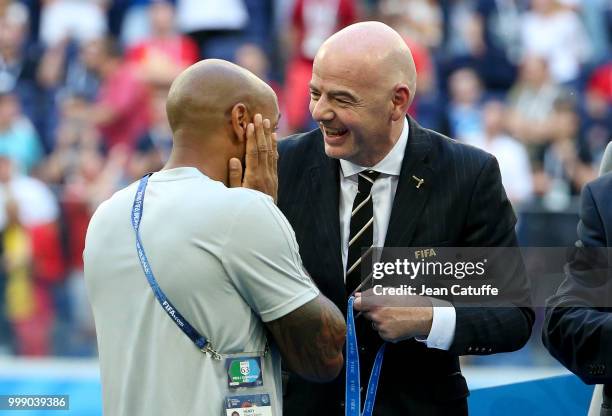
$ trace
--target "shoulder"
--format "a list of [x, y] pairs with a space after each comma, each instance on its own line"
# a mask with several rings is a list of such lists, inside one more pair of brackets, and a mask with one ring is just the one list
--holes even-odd
[[583, 191], [583, 198], [587, 192], [591, 194], [593, 199], [598, 200], [605, 200], [612, 197], [612, 172], [610, 172], [588, 183]]
[[261, 209], [264, 207], [274, 206], [274, 200], [268, 195], [259, 191], [240, 187], [235, 188], [225, 188], [226, 198], [229, 201], [239, 209], [244, 209], [248, 207], [255, 209]]
[[227, 207], [234, 215], [240, 219], [254, 220], [258, 218], [263, 221], [267, 217], [276, 215], [278, 210], [272, 198], [268, 195], [258, 191], [244, 188], [226, 188], [226, 202], [229, 203]]
[[313, 151], [322, 146], [322, 135], [320, 129], [316, 129], [308, 132], [291, 135], [279, 141], [278, 146], [279, 155], [281, 159], [284, 157], [286, 158], [296, 154], [302, 153], [308, 151]]
[[580, 217], [580, 221], [577, 228], [578, 236], [585, 246], [610, 246], [612, 243], [612, 229], [609, 228], [612, 223], [612, 213], [608, 208], [612, 198], [612, 172], [605, 175], [587, 184], [583, 189], [581, 194], [579, 211]]
[[612, 223], [612, 217], [606, 208], [612, 201], [612, 171], [588, 183], [583, 189], [581, 194], [580, 209], [580, 216], [583, 221], [594, 221], [599, 217], [605, 224]]
[[91, 218], [89, 228], [91, 228], [100, 222], [103, 222], [110, 217], [117, 215], [126, 215], [127, 209], [130, 209], [138, 187], [138, 183], [137, 181], [117, 191], [109, 198], [105, 200], [96, 208], [94, 213]]
[[320, 130], [317, 129], [310, 132], [292, 135], [280, 141], [278, 145], [279, 157], [278, 163], [279, 185], [279, 195], [283, 194], [290, 189], [294, 188], [296, 183], [300, 183], [307, 176], [303, 175], [313, 166], [327, 159], [323, 145], [323, 139]]
[[292, 230], [286, 219], [271, 197], [260, 192], [246, 189], [232, 188], [228, 190], [231, 196], [231, 201], [235, 202], [228, 209], [233, 213], [227, 217], [228, 234], [231, 235], [232, 244], [242, 244], [255, 236], [257, 238], [265, 241], [269, 244], [274, 241], [280, 241], [291, 235]]
[[496, 160], [493, 155], [475, 146], [458, 141], [435, 131], [413, 124], [412, 123], [411, 128], [416, 128], [415, 135], [424, 136], [431, 146], [430, 159], [435, 168], [439, 170], [448, 171], [459, 170], [466, 174], [478, 174], [486, 167], [492, 164], [496, 164]]

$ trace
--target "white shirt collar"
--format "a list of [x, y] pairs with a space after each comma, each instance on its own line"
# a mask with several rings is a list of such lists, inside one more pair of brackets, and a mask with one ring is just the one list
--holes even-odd
[[393, 176], [398, 176], [400, 175], [402, 163], [408, 139], [409, 129], [407, 118], [404, 118], [404, 123], [402, 131], [398, 140], [388, 154], [379, 162], [374, 166], [370, 168], [361, 166], [348, 161], [341, 159], [340, 164], [342, 173], [345, 178], [355, 175], [367, 169], [371, 169], [381, 173]]

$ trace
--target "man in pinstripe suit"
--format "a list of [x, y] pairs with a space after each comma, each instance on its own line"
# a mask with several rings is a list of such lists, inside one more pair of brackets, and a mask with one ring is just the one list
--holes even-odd
[[[391, 28], [379, 22], [365, 22], [350, 26], [332, 36], [322, 45], [315, 59], [310, 87], [311, 97], [310, 110], [320, 129], [291, 137], [279, 143], [279, 206], [295, 230], [303, 263], [322, 292], [346, 312], [347, 297], [359, 282], [354, 279], [362, 248], [372, 246], [398, 247], [427, 246], [516, 246], [515, 216], [503, 189], [497, 161], [486, 152], [459, 143], [422, 127], [405, 115], [415, 93], [416, 75], [412, 57], [402, 38]], [[458, 356], [468, 354], [489, 354], [520, 349], [529, 338], [534, 317], [532, 309], [511, 305], [501, 308], [461, 308], [440, 300], [422, 299], [421, 306], [408, 308], [369, 308], [357, 301], [355, 307], [364, 313], [357, 321], [360, 350], [362, 385], [366, 385], [374, 357], [383, 340], [390, 341], [385, 355], [374, 415], [467, 415], [467, 386], [460, 370]], [[332, 383], [321, 385], [306, 382], [291, 374], [287, 383], [284, 413], [294, 415], [339, 415], [344, 413], [344, 381], [342, 376]], [[502, 287], [512, 285], [518, 296], [516, 304], [527, 304], [529, 295], [523, 264], [519, 260], [503, 265], [508, 274], [497, 283]]]

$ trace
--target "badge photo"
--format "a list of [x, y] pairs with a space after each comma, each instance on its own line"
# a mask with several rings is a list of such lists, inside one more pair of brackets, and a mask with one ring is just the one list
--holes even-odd
[[226, 398], [225, 409], [225, 416], [272, 416], [272, 407], [270, 401], [270, 396], [266, 392], [261, 394], [232, 396]]

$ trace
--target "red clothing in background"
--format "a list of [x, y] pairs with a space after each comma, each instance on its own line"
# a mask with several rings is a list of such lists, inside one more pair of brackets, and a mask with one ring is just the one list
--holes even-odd
[[134, 148], [137, 140], [148, 128], [150, 121], [150, 98], [147, 86], [139, 80], [131, 67], [123, 64], [113, 74], [103, 81], [99, 91], [98, 103], [113, 110], [114, 116], [110, 122], [98, 126], [109, 149], [118, 144], [125, 144], [130, 150]]
[[292, 22], [297, 34], [297, 43], [293, 46], [296, 48], [294, 58], [289, 62], [287, 67], [285, 96], [286, 104], [287, 123], [290, 130], [295, 131], [304, 127], [308, 116], [309, 93], [308, 84], [311, 78], [312, 66], [312, 61], [320, 45], [326, 39], [334, 33], [356, 21], [356, 9], [354, 0], [297, 0], [294, 6], [292, 16]]
[[33, 267], [33, 278], [48, 283], [56, 283], [65, 278], [65, 267], [64, 258], [60, 236], [60, 231], [57, 223], [54, 222], [27, 227], [30, 235]]
[[91, 212], [87, 201], [74, 197], [65, 199], [62, 205], [66, 221], [68, 237], [68, 249], [67, 258], [69, 270], [83, 270], [83, 260], [82, 255], [84, 250], [86, 233], [89, 222], [91, 218]]
[[612, 63], [609, 63], [596, 69], [589, 80], [587, 90], [590, 93], [595, 93], [599, 94], [603, 98], [604, 98], [610, 103], [612, 103]]
[[313, 60], [318, 48], [322, 42], [334, 33], [342, 28], [351, 24], [356, 21], [356, 9], [354, 0], [297, 0], [294, 5], [292, 17], [292, 22], [297, 32], [298, 40], [297, 44], [299, 48], [298, 53], [302, 58]]
[[140, 64], [148, 60], [151, 54], [159, 54], [164, 56], [180, 67], [186, 67], [196, 62], [199, 58], [199, 52], [197, 44], [190, 37], [177, 35], [176, 37], [159, 39], [154, 38], [145, 40], [138, 43], [127, 51], [127, 60], [131, 63]]

